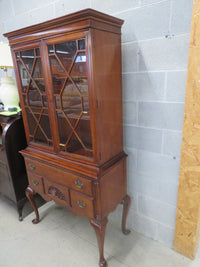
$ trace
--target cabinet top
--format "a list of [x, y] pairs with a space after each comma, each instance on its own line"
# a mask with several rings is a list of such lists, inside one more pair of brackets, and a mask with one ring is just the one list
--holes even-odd
[[4, 34], [4, 36], [8, 38], [11, 45], [14, 44], [37, 39], [44, 38], [50, 35], [60, 34], [71, 31], [91, 28], [108, 31], [113, 32], [120, 34], [121, 32], [121, 27], [124, 21], [120, 19], [103, 13], [89, 8], [60, 17], [41, 23], [10, 32]]

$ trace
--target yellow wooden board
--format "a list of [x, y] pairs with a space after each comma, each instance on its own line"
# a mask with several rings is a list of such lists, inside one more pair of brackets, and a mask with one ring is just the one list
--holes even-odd
[[200, 0], [194, 0], [193, 7], [192, 25], [190, 47], [188, 68], [188, 72], [186, 92], [184, 118], [183, 133], [180, 168], [179, 183], [177, 207], [177, 212], [175, 233], [174, 246], [175, 250], [192, 259], [195, 257], [198, 246], [199, 239], [200, 213]]

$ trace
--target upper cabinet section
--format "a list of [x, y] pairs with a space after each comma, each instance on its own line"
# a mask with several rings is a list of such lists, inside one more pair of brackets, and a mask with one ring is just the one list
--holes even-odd
[[41, 23], [18, 30], [4, 34], [9, 40], [10, 45], [20, 43], [24, 43], [28, 41], [34, 40], [38, 40], [48, 37], [57, 35], [68, 34], [75, 31], [79, 31], [90, 28], [109, 31], [110, 32], [121, 34], [121, 27], [123, 23], [123, 20], [111, 16], [91, 9], [85, 9], [77, 12]]
[[77, 160], [81, 162], [90, 162], [90, 164], [100, 165], [123, 154], [122, 117], [122, 94], [121, 63], [121, 30], [122, 20], [90, 9], [84, 10], [29, 27], [5, 34], [8, 38], [11, 47], [15, 68], [16, 77], [19, 93], [29, 152], [40, 153], [40, 157], [51, 154], [51, 158], [66, 160]]

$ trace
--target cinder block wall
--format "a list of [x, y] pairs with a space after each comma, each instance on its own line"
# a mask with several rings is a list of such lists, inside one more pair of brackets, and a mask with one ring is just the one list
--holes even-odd
[[[132, 203], [128, 223], [131, 228], [165, 244], [172, 246], [173, 242], [175, 223], [177, 194], [180, 158], [185, 92], [191, 21], [193, 0], [75, 0], [71, 1], [63, 0], [36, 0], [32, 1], [22, 0], [0, 0], [0, 33], [6, 32], [37, 23], [79, 10], [90, 7], [126, 20], [122, 30], [123, 93], [124, 121], [124, 142], [125, 150], [128, 154], [128, 191], [132, 198]], [[114, 222], [119, 224], [119, 215], [121, 207], [109, 218]], [[6, 41], [2, 35], [0, 35], [0, 41]]]

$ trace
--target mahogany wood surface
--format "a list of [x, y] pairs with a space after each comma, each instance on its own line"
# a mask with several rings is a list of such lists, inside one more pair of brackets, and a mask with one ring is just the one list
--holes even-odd
[[26, 140], [23, 123], [21, 116], [16, 115], [12, 116], [6, 116], [0, 115], [0, 132], [2, 143], [0, 146], [0, 191], [1, 195], [5, 197], [13, 203], [16, 207], [18, 211], [19, 215], [19, 220], [22, 221], [22, 210], [24, 205], [26, 201], [25, 192], [28, 182], [24, 160], [19, 151], [27, 146]]
[[99, 249], [100, 259], [99, 266], [106, 267], [106, 262], [103, 251], [105, 232], [108, 214], [115, 210], [118, 204], [123, 203], [122, 231], [127, 235], [126, 222], [131, 199], [127, 196], [126, 169], [126, 155], [123, 151], [122, 102], [121, 49], [121, 27], [124, 21], [90, 9], [86, 9], [63, 17], [5, 34], [8, 38], [11, 47], [25, 128], [28, 146], [21, 152], [25, 159], [29, 183], [26, 194], [37, 216], [32, 223], [39, 223], [39, 214], [33, 198], [35, 193], [39, 193], [46, 201], [53, 200], [58, 204], [65, 207], [75, 215], [81, 215], [88, 218], [96, 233]]

